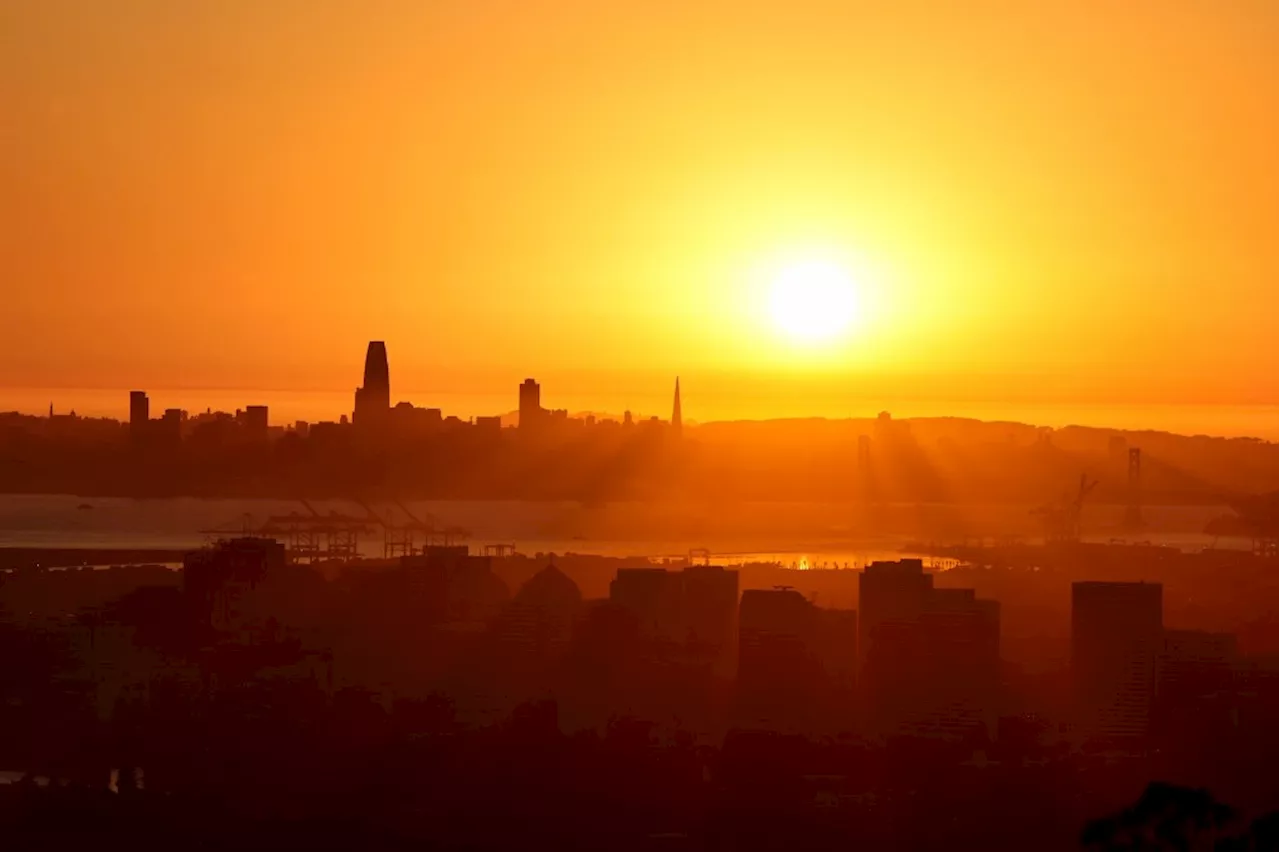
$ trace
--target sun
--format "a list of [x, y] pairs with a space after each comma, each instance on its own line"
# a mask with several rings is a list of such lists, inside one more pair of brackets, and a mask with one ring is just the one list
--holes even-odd
[[824, 261], [808, 261], [785, 266], [773, 280], [769, 308], [770, 319], [779, 331], [797, 342], [815, 343], [832, 340], [849, 329], [858, 316], [859, 307], [856, 289], [851, 276], [839, 265]]

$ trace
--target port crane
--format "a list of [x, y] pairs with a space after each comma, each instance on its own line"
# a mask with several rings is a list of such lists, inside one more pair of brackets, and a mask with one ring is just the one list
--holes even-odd
[[1033, 509], [1031, 513], [1041, 517], [1045, 527], [1045, 539], [1047, 544], [1079, 542], [1080, 533], [1080, 518], [1083, 504], [1086, 498], [1099, 484], [1099, 480], [1091, 480], [1082, 472], [1075, 495], [1065, 494], [1058, 500]]

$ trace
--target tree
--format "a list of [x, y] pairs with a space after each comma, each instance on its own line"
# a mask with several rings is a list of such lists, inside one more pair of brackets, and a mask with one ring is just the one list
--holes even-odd
[[1223, 832], [1235, 816], [1233, 809], [1217, 801], [1207, 790], [1187, 788], [1155, 781], [1148, 786], [1136, 803], [1118, 813], [1089, 822], [1082, 833], [1081, 842], [1086, 848], [1106, 852], [1191, 852], [1220, 849], [1219, 842], [1224, 839]]

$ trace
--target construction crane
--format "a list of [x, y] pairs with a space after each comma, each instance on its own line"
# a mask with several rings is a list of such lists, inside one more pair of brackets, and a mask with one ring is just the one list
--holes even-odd
[[1088, 494], [1099, 484], [1098, 480], [1089, 480], [1088, 475], [1081, 473], [1078, 489], [1075, 495], [1065, 494], [1058, 500], [1032, 510], [1032, 514], [1041, 516], [1046, 530], [1045, 538], [1046, 544], [1078, 542], [1080, 535], [1080, 519], [1083, 503]]

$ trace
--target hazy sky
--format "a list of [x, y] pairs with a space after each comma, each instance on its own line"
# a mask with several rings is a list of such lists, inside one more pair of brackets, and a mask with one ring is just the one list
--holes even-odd
[[[9, 0], [0, 4], [0, 272], [7, 303], [0, 317], [0, 387], [348, 389], [358, 382], [365, 340], [386, 339], [397, 388], [508, 393], [527, 374], [568, 395], [666, 393], [676, 372], [704, 393], [685, 402], [688, 416], [767, 415], [811, 396], [815, 415], [875, 408], [880, 396], [1090, 405], [1277, 404], [1277, 5], [1265, 2], [903, 2], [602, 2], [319, 0]], [[824, 346], [803, 346], [776, 335], [765, 315], [767, 279], [780, 262], [831, 257], [853, 270], [866, 314], [852, 333]]]

